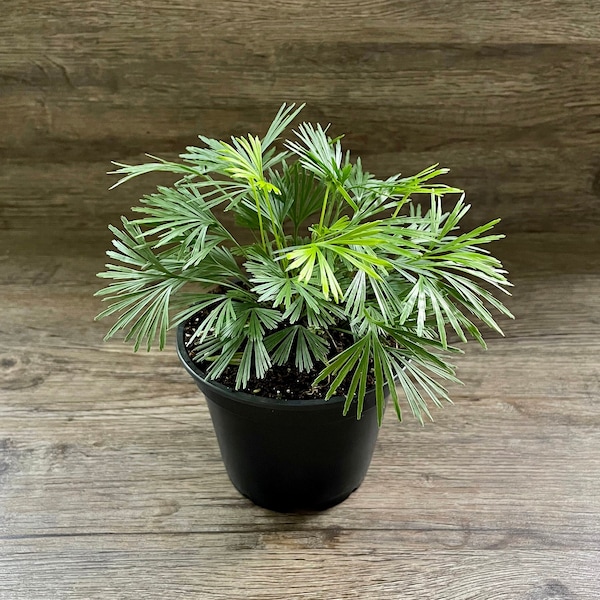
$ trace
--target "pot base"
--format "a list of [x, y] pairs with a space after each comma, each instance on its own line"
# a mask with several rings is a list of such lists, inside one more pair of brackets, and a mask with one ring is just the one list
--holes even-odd
[[323, 512], [347, 500], [360, 486], [358, 486], [349, 493], [345, 493], [322, 504], [298, 507], [295, 503], [289, 504], [273, 504], [268, 498], [265, 503], [258, 501], [242, 492], [234, 485], [235, 489], [245, 498], [257, 506], [278, 513], [291, 513], [298, 514]]

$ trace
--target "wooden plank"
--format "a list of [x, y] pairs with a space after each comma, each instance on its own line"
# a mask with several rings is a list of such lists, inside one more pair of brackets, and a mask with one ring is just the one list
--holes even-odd
[[[572, 148], [597, 144], [598, 132], [591, 120], [598, 116], [597, 92], [600, 87], [600, 70], [595, 45], [576, 46], [523, 44], [506, 46], [344, 42], [315, 43], [308, 41], [271, 47], [257, 57], [239, 57], [235, 45], [200, 38], [202, 44], [195, 53], [177, 54], [161, 60], [151, 60], [135, 45], [127, 55], [98, 63], [96, 48], [75, 55], [67, 48], [54, 57], [0, 54], [0, 74], [3, 79], [0, 114], [4, 113], [6, 133], [0, 146], [1, 156], [57, 160], [93, 160], [138, 154], [144, 151], [165, 152], [180, 150], [200, 132], [218, 137], [264, 129], [282, 100], [309, 102], [303, 118], [335, 123], [336, 132], [349, 133], [348, 144], [353, 151], [365, 154], [388, 152], [416, 152], [477, 143], [503, 149], [552, 146]], [[209, 66], [195, 55], [211, 55]]]
[[[497, 217], [503, 218], [498, 230], [508, 234], [519, 232], [595, 232], [600, 225], [600, 207], [593, 184], [596, 167], [594, 155], [586, 149], [549, 149], [545, 151], [508, 151], [475, 149], [468, 147], [463, 149], [397, 154], [379, 154], [367, 158], [364, 165], [381, 176], [396, 171], [414, 173], [438, 160], [454, 169], [445, 180], [466, 190], [468, 200], [473, 206], [464, 221], [464, 227], [475, 226]], [[107, 228], [108, 223], [118, 224], [122, 214], [132, 217], [130, 207], [136, 205], [140, 196], [154, 191], [154, 184], [170, 182], [170, 177], [140, 178], [112, 191], [107, 189], [115, 179], [105, 175], [111, 165], [107, 162], [57, 164], [53, 163], [23, 162], [13, 163], [0, 174], [0, 231], [15, 230], [30, 234], [32, 244], [42, 245], [47, 237], [64, 246], [68, 245], [72, 235], [82, 249], [88, 245], [107, 250], [111, 237]], [[224, 214], [224, 223], [231, 225], [231, 215]], [[144, 157], [133, 157], [128, 160], [133, 163], [142, 161]], [[242, 239], [251, 239], [249, 232], [241, 232]], [[453, 199], [448, 198], [448, 206], [452, 206]], [[575, 172], [578, 181], [571, 180]]]
[[[81, 5], [74, 0], [64, 0], [58, 4], [50, 0], [37, 0], [35, 4], [35, 19], [29, 17], [29, 5], [20, 0], [6, 7], [3, 21], [8, 30], [21, 31], [25, 34], [42, 29], [46, 35], [86, 36], [99, 41], [115, 32], [126, 40], [132, 39], [151, 48], [148, 35], [176, 35], [194, 40], [199, 37], [233, 37], [263, 46], [273, 40], [286, 40], [310, 36], [317, 39], [353, 39], [357, 33], [371, 42], [386, 36], [413, 42], [436, 41], [441, 37], [456, 42], [481, 43], [487, 41], [509, 43], [533, 41], [539, 43], [597, 41], [599, 34], [598, 9], [596, 4], [587, 0], [571, 0], [567, 5], [559, 0], [525, 3], [514, 0], [501, 0], [491, 9], [487, 0], [476, 0], [466, 5], [460, 0], [447, 0], [441, 3], [399, 3], [392, 0], [368, 0], [359, 5], [348, 0], [340, 0], [326, 4], [310, 1], [288, 0], [281, 2], [266, 0], [258, 4], [235, 0], [227, 0], [216, 3], [195, 3], [188, 0], [177, 0], [165, 5], [159, 2], [135, 1], [115, 5], [108, 0], [100, 0], [90, 7]], [[156, 52], [165, 52], [160, 46], [152, 49]]]
[[596, 569], [600, 555], [593, 551], [555, 549], [544, 553], [529, 549], [493, 548], [465, 550], [460, 537], [448, 541], [448, 546], [415, 552], [405, 548], [412, 535], [398, 534], [382, 539], [368, 532], [342, 531], [326, 529], [319, 532], [288, 534], [276, 532], [257, 535], [238, 533], [227, 535], [153, 535], [140, 538], [120, 535], [69, 537], [67, 546], [64, 538], [44, 538], [6, 542], [6, 555], [0, 561], [3, 568], [2, 600], [17, 600], [33, 598], [97, 598], [113, 595], [126, 600], [144, 597], [266, 600], [332, 598], [343, 600], [363, 598], [368, 600], [426, 598], [516, 600], [592, 600], [599, 591]]

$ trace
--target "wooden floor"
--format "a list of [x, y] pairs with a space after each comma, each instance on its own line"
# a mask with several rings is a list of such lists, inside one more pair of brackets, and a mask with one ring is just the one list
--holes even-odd
[[253, 506], [234, 491], [225, 474], [204, 401], [176, 359], [174, 350], [136, 355], [118, 341], [102, 343], [103, 325], [91, 321], [99, 306], [92, 294], [99, 284], [93, 274], [102, 267], [103, 255], [94, 248], [74, 248], [71, 253], [36, 253], [34, 242], [19, 248], [18, 234], [4, 234], [0, 268], [0, 594], [2, 600], [189, 598], [263, 600], [295, 599], [592, 600], [600, 598], [600, 247], [597, 237], [517, 233], [497, 246], [517, 285], [509, 302], [518, 319], [506, 324], [506, 338], [492, 338], [487, 354], [470, 344], [458, 370], [467, 385], [452, 389], [455, 405], [435, 413], [436, 421], [422, 427], [411, 421], [398, 424], [390, 412], [384, 422], [372, 467], [362, 487], [343, 504], [321, 514], [293, 515], [273, 513]]

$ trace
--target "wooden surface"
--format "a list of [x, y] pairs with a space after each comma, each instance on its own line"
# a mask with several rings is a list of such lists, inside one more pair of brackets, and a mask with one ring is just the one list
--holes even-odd
[[345, 503], [319, 515], [281, 515], [255, 507], [235, 493], [224, 471], [206, 407], [190, 378], [178, 364], [173, 348], [163, 353], [135, 354], [119, 342], [102, 343], [103, 325], [91, 321], [98, 308], [94, 273], [101, 268], [103, 257], [7, 255], [0, 263], [0, 526], [0, 599], [7, 600], [110, 598], [320, 599], [591, 600], [600, 597], [600, 348], [598, 326], [600, 283], [600, 247], [597, 239], [516, 234], [497, 247], [513, 272], [515, 295], [508, 301], [518, 320], [506, 324], [506, 338], [493, 338], [486, 354], [470, 344], [458, 367], [466, 386], [452, 388], [455, 405], [436, 412], [434, 424], [397, 423], [390, 412], [384, 423], [372, 467], [362, 487]]
[[168, 3], [145, 0], [81, 2], [77, 0], [14, 0], [3, 4], [0, 27], [0, 187], [4, 196], [0, 205], [0, 223], [15, 230], [48, 229], [52, 246], [63, 242], [64, 234], [105, 245], [105, 224], [129, 209], [148, 185], [136, 183], [107, 195], [109, 160], [139, 162], [145, 152], [171, 157], [197, 141], [196, 133], [218, 136], [264, 130], [282, 101], [308, 102], [304, 118], [333, 123], [333, 133], [346, 133], [347, 148], [364, 156], [366, 165], [381, 175], [399, 171], [410, 173], [438, 162], [453, 169], [450, 182], [468, 190], [475, 221], [502, 216], [506, 231], [595, 231], [600, 224], [600, 7], [595, 0], [501, 0], [406, 2], [387, 0], [317, 2], [312, 0], [214, 1], [176, 0]]
[[[596, 600], [600, 597], [600, 53], [600, 6], [595, 0], [399, 1], [297, 0], [141, 1], [15, 0], [3, 3], [0, 28], [0, 600], [127, 599], [364, 600]], [[107, 222], [116, 222], [157, 180], [135, 181], [108, 194], [110, 161], [139, 162], [145, 151], [172, 158], [201, 133], [217, 136], [263, 130], [282, 101], [308, 102], [305, 118], [333, 124], [333, 133], [347, 133], [346, 145], [379, 175], [415, 171], [437, 161], [452, 169], [450, 183], [466, 188], [473, 222], [499, 217], [509, 237], [496, 248], [517, 283], [510, 305], [517, 317], [485, 355], [471, 344], [458, 366], [466, 385], [451, 389], [456, 402], [424, 427], [386, 418], [371, 469], [362, 488], [345, 503], [320, 515], [279, 515], [255, 507], [234, 492], [223, 469], [205, 403], [171, 351], [136, 355], [117, 341], [103, 343], [104, 324], [91, 321], [100, 305], [93, 297], [109, 240]]]

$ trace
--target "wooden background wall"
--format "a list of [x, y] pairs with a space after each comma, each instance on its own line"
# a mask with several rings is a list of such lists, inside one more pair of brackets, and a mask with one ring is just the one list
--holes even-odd
[[263, 130], [282, 101], [308, 102], [304, 118], [333, 123], [333, 132], [347, 134], [346, 145], [379, 174], [414, 171], [437, 161], [452, 169], [451, 182], [467, 189], [474, 220], [501, 216], [505, 232], [596, 232], [600, 224], [600, 15], [596, 0], [518, 0], [432, 1], [369, 0], [359, 3], [346, 0], [264, 0], [260, 3], [243, 0], [123, 0], [15, 0], [2, 3], [0, 25], [0, 226], [5, 244], [22, 242], [23, 251], [66, 252], [75, 244], [83, 251], [97, 252], [110, 239], [105, 225], [127, 210], [152, 185], [146, 180], [109, 193], [110, 178], [105, 175], [111, 159], [135, 163], [145, 151], [168, 157], [195, 142], [198, 131], [214, 136]]

